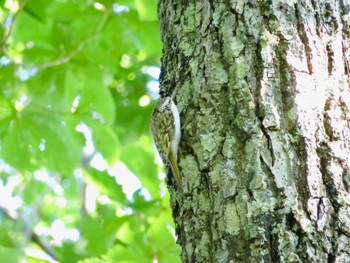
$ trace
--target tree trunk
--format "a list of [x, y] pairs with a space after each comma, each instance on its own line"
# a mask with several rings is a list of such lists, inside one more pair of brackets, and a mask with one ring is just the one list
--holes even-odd
[[182, 262], [350, 262], [350, 60], [350, 4], [348, 0], [332, 1], [299, 0], [291, 1], [244, 0], [218, 1], [179, 1], [159, 0], [159, 15], [164, 46], [162, 63], [161, 92], [168, 95], [174, 92], [182, 123], [182, 138], [179, 151], [179, 163], [183, 180], [182, 190], [173, 190], [171, 200], [178, 241], [182, 248]]

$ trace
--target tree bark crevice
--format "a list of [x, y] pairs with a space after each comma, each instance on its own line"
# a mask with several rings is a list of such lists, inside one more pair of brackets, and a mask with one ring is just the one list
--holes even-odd
[[350, 221], [349, 171], [350, 163], [350, 88], [349, 47], [350, 3], [335, 1], [326, 3], [308, 0], [291, 3], [287, 1], [236, 1], [224, 2], [210, 1], [190, 2], [179, 1], [177, 5], [168, 0], [162, 0], [158, 2], [164, 47], [164, 54], [162, 59], [163, 71], [160, 81], [162, 90], [169, 95], [175, 90], [177, 103], [184, 125], [179, 157], [180, 166], [184, 180], [183, 192], [173, 192], [171, 199], [181, 202], [174, 216], [177, 227], [178, 242], [182, 247], [182, 262], [345, 262], [350, 253], [349, 239]]

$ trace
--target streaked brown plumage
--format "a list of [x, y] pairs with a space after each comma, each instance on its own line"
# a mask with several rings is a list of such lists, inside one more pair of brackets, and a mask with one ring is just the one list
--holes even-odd
[[177, 153], [178, 145], [180, 141], [181, 137], [180, 124], [180, 119], [178, 111], [176, 106], [171, 97], [165, 97], [159, 99], [158, 103], [154, 109], [152, 113], [151, 124], [151, 132], [156, 145], [158, 151], [161, 157], [164, 164], [167, 168], [170, 166], [170, 170], [174, 177], [178, 188], [181, 189], [182, 185], [181, 177], [177, 161]]

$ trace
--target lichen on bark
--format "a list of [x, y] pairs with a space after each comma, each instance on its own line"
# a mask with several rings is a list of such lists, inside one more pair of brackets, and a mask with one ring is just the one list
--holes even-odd
[[346, 262], [350, 257], [350, 189], [350, 48], [350, 3], [346, 1], [242, 1], [179, 1], [159, 0], [159, 16], [164, 47], [162, 62], [161, 88], [163, 93], [171, 94], [174, 90], [182, 121], [182, 139], [179, 152], [179, 162], [184, 182], [183, 191], [172, 191], [172, 205], [174, 218], [177, 226], [178, 243], [182, 246], [182, 262]]

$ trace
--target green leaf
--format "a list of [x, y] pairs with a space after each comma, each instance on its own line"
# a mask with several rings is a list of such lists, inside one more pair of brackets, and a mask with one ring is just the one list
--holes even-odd
[[171, 229], [169, 222], [171, 222], [171, 215], [166, 213], [161, 213], [160, 216], [154, 217], [141, 217], [145, 214], [136, 214], [129, 217], [128, 223], [123, 227], [122, 232], [123, 242], [117, 242], [108, 252], [106, 256], [111, 262], [121, 262], [125, 263], [138, 262], [151, 262], [155, 260], [159, 262], [173, 262], [175, 263], [180, 262], [180, 248], [175, 244], [173, 236], [169, 229]]
[[17, 120], [11, 123], [7, 134], [4, 138], [2, 143], [1, 154], [2, 158], [11, 165], [21, 170], [34, 170], [35, 164], [37, 164], [37, 160], [33, 154], [33, 147], [32, 143], [34, 142], [37, 147], [40, 143], [34, 139], [31, 134], [20, 121]]
[[133, 195], [133, 203], [129, 205], [133, 210], [138, 211], [144, 213], [148, 213], [153, 210], [156, 210], [156, 212], [158, 215], [160, 211], [159, 202], [160, 201], [159, 199], [148, 201], [146, 201], [144, 197], [141, 193], [141, 190], [137, 190]]
[[48, 187], [47, 184], [43, 183], [44, 182], [37, 181], [33, 179], [31, 179], [30, 178], [29, 183], [26, 184], [26, 188], [24, 190], [22, 194], [22, 196], [24, 203], [30, 205], [38, 201], [41, 198], [42, 192], [43, 194]]
[[20, 117], [11, 123], [7, 133], [3, 139], [3, 146], [0, 153], [6, 162], [20, 170], [27, 170], [32, 171], [36, 169], [40, 169], [43, 164], [48, 169], [54, 171], [59, 171], [63, 173], [70, 173], [79, 165], [81, 161], [82, 141], [75, 130], [75, 123], [74, 119], [58, 115], [50, 116], [43, 112], [39, 112], [23, 111]]
[[126, 263], [139, 262], [141, 263], [152, 262], [153, 258], [152, 251], [147, 234], [145, 230], [147, 226], [146, 227], [142, 218], [131, 217], [128, 223], [128, 225], [123, 228], [123, 238], [122, 242], [117, 242], [112, 248], [108, 250], [106, 257], [112, 262], [119, 262]]
[[82, 240], [78, 240], [80, 241], [74, 243], [72, 242], [65, 242], [60, 246], [56, 247], [55, 251], [56, 253], [57, 258], [60, 263], [75, 263], [84, 258], [88, 256], [84, 248], [83, 248], [85, 244], [84, 244]]
[[78, 261], [78, 263], [106, 263], [109, 262], [104, 259], [98, 258], [99, 257], [95, 257], [93, 258], [89, 258], [82, 260]]
[[0, 246], [0, 262], [12, 263], [16, 263], [21, 262], [22, 259], [23, 261], [23, 252], [19, 249], [10, 248], [2, 246]]
[[[13, 43], [11, 46], [12, 50], [16, 48], [16, 46], [21, 45], [23, 48], [22, 52], [29, 52], [33, 49], [45, 50], [51, 50], [52, 55], [56, 55], [55, 51], [57, 47], [55, 44], [50, 42], [50, 38], [52, 27], [52, 20], [44, 23], [40, 20], [45, 19], [44, 15], [39, 13], [34, 13], [24, 12], [22, 15], [18, 16], [12, 35], [13, 39]], [[33, 60], [30, 60], [24, 57], [24, 61], [31, 63], [38, 61], [36, 60], [42, 61], [48, 57], [51, 57], [49, 53], [45, 53], [41, 54], [37, 52], [37, 59], [33, 56], [29, 57]], [[32, 30], [28, 30], [28, 28], [35, 28], [35, 32]], [[31, 2], [33, 3], [36, 1], [32, 0]]]
[[114, 216], [94, 218], [88, 216], [83, 218], [80, 223], [80, 229], [82, 236], [82, 238], [86, 239], [87, 243], [86, 250], [92, 255], [99, 255], [106, 252], [113, 244], [115, 237], [117, 229], [125, 222], [126, 218], [118, 218]]
[[147, 263], [152, 262], [152, 258], [147, 254], [145, 250], [140, 247], [136, 246], [128, 246], [116, 245], [116, 246], [109, 250], [108, 253], [108, 257], [107, 257], [111, 262], [128, 263], [136, 263], [134, 262], [143, 263]]
[[119, 158], [120, 154], [120, 144], [117, 135], [112, 128], [108, 125], [99, 122], [99, 121], [88, 119], [90, 118], [85, 118], [86, 123], [91, 130], [92, 134], [92, 139], [97, 151], [101, 153], [106, 161], [111, 165], [115, 163], [115, 161]]
[[[3, 39], [4, 35], [4, 27], [0, 27], [0, 39]], [[0, 52], [0, 54], [1, 54], [1, 53]]]
[[133, 143], [130, 143], [123, 148], [121, 156], [121, 161], [128, 166], [129, 169], [136, 174], [142, 183], [144, 187], [146, 187], [150, 192], [153, 198], [159, 198], [160, 189], [159, 188], [159, 184], [155, 184], [155, 182], [159, 181], [157, 177], [157, 169], [154, 163], [154, 156], [150, 151], [145, 150], [146, 146], [141, 142], [137, 142]]
[[135, 0], [135, 6], [139, 15], [141, 21], [152, 21], [157, 20], [157, 1], [155, 0]]
[[159, 262], [180, 262], [180, 247], [174, 244], [174, 239], [173, 235], [170, 231], [171, 227], [170, 223], [172, 219], [170, 215], [162, 212], [159, 216], [152, 221], [151, 227], [151, 231], [153, 236], [154, 244], [156, 247]]
[[1, 137], [6, 133], [11, 121], [15, 115], [15, 111], [13, 106], [9, 99], [6, 97], [1, 93], [0, 94], [0, 137]]
[[1, 93], [0, 94], [0, 121], [4, 121], [2, 120], [7, 119], [10, 117], [14, 116], [14, 109], [10, 100]]
[[[1, 251], [1, 246], [10, 247], [15, 247], [16, 245], [14, 241], [12, 240], [11, 235], [12, 234], [10, 230], [9, 232], [9, 228], [13, 227], [13, 225], [6, 222], [7, 223], [2, 223], [0, 227], [0, 249]], [[2, 215], [3, 214], [0, 214], [0, 219]]]
[[65, 77], [65, 92], [67, 100], [72, 102], [76, 99], [78, 104], [75, 110], [76, 114], [86, 114], [89, 118], [100, 121], [101, 123], [105, 123], [110, 124], [114, 123], [115, 117], [115, 107], [113, 99], [110, 91], [107, 87], [103, 85], [101, 78], [101, 73], [96, 69], [92, 68], [83, 72], [75, 71], [68, 71]]
[[41, 22], [45, 22], [46, 18], [46, 10], [52, 2], [51, 1], [41, 0], [28, 0], [25, 5], [24, 8], [25, 11], [33, 17]]
[[109, 198], [116, 201], [120, 203], [125, 203], [126, 201], [126, 197], [122, 190], [122, 187], [118, 184], [117, 184], [115, 179], [114, 177], [109, 175], [108, 173], [103, 171], [99, 171], [93, 168], [91, 168], [86, 171], [86, 176], [88, 176], [99, 188], [101, 192], [101, 194], [107, 194]]

